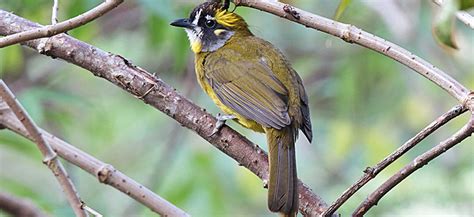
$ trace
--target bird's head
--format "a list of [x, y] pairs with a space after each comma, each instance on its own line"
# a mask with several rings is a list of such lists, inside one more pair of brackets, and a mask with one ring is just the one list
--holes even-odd
[[230, 39], [235, 36], [241, 36], [252, 35], [248, 29], [248, 26], [242, 17], [233, 12], [227, 10], [227, 6], [221, 3], [221, 0], [212, 0], [199, 5], [195, 8], [193, 10], [188, 18], [178, 19], [171, 23], [172, 26], [183, 27], [187, 33], [193, 52], [197, 53], [204, 52], [211, 52], [215, 51], [221, 47]]

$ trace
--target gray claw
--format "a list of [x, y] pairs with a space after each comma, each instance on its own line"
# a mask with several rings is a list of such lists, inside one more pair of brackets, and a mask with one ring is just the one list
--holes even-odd
[[211, 131], [211, 136], [215, 135], [216, 133], [220, 131], [220, 130], [223, 126], [227, 120], [234, 119], [237, 117], [233, 115], [223, 115], [219, 113], [216, 116], [217, 121], [215, 126], [212, 132]]

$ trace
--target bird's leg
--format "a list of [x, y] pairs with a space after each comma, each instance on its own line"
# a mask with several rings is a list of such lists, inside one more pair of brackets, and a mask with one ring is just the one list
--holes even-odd
[[232, 119], [236, 119], [236, 116], [234, 115], [223, 115], [219, 113], [216, 116], [217, 121], [215, 126], [211, 134], [211, 136], [215, 134], [222, 128], [226, 121]]

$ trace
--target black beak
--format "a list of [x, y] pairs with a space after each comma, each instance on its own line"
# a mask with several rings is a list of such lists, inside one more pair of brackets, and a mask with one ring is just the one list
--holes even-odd
[[191, 28], [193, 25], [188, 18], [184, 18], [182, 19], [178, 19], [174, 21], [171, 23], [170, 24], [170, 25], [178, 27]]

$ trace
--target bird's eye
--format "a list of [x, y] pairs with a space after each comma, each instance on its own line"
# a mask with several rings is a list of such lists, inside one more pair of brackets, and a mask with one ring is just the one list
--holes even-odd
[[214, 20], [206, 20], [205, 22], [205, 26], [208, 28], [214, 28], [216, 25], [216, 21]]

